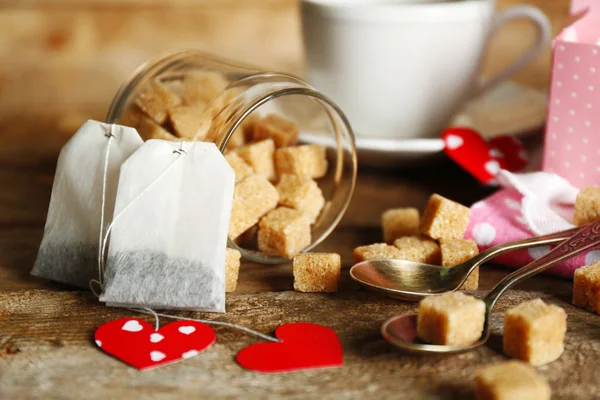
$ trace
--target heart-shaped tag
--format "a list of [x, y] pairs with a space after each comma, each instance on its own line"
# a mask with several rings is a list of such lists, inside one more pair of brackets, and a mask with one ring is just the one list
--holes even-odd
[[496, 157], [501, 162], [502, 168], [511, 172], [516, 172], [525, 168], [528, 163], [528, 157], [526, 147], [517, 139], [510, 136], [497, 136], [489, 141], [489, 144], [492, 149], [492, 155]]
[[167, 324], [157, 331], [148, 323], [144, 321], [130, 318], [124, 318], [109, 322], [101, 326], [95, 331], [94, 338], [96, 343], [102, 350], [116, 358], [140, 370], [145, 370], [172, 363], [195, 356], [212, 345], [216, 340], [216, 335], [213, 329], [205, 324], [193, 321], [179, 321]]
[[441, 136], [445, 143], [445, 152], [448, 156], [482, 183], [488, 183], [493, 180], [501, 168], [499, 160], [494, 156], [488, 143], [474, 130], [467, 128], [456, 127], [445, 130]]
[[522, 170], [527, 164], [527, 154], [524, 146], [515, 138], [508, 136], [499, 136], [487, 142], [474, 130], [461, 127], [455, 127], [445, 130], [442, 135], [445, 145], [445, 153], [453, 160], [482, 183], [491, 183], [502, 168], [512, 172]]
[[337, 335], [333, 330], [316, 324], [308, 323], [290, 323], [279, 326], [274, 334], [280, 339], [279, 343], [272, 342], [268, 343], [264, 342], [248, 346], [239, 352], [236, 359], [241, 366], [249, 370], [266, 373], [279, 373], [339, 366], [343, 365], [343, 351]]

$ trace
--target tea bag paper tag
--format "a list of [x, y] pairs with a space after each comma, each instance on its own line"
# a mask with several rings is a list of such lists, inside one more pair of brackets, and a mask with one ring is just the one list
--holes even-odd
[[135, 129], [118, 125], [111, 125], [89, 119], [62, 148], [58, 159], [49, 208], [42, 241], [31, 274], [40, 277], [89, 289], [90, 280], [98, 278], [98, 258], [99, 238], [101, 234], [101, 219], [105, 227], [111, 220], [119, 177], [121, 164], [144, 143]]
[[234, 172], [214, 144], [198, 142], [177, 143], [160, 140], [149, 140], [131, 157], [122, 166], [112, 226], [104, 280], [106, 289], [99, 298], [110, 306], [143, 307], [225, 312], [225, 253], [234, 186]]

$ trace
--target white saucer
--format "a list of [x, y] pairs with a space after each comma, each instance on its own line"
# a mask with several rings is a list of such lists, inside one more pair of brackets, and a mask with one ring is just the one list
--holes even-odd
[[[471, 127], [479, 132], [487, 139], [500, 135], [512, 135], [519, 136], [540, 132], [545, 124], [547, 113], [547, 95], [534, 89], [511, 82], [507, 82], [500, 85], [486, 95], [472, 101], [466, 105], [462, 111], [457, 114], [449, 125]], [[444, 158], [442, 139], [384, 139], [365, 137], [356, 132], [356, 143], [359, 165], [363, 166], [392, 168], [397, 167], [408, 167], [434, 163]], [[301, 136], [303, 141], [326, 145], [326, 143], [319, 143], [325, 138], [304, 131]]]

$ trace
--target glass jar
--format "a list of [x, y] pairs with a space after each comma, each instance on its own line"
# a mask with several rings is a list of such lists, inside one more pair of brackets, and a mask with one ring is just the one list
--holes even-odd
[[[247, 120], [257, 115], [275, 114], [297, 124], [300, 130], [298, 142], [302, 144], [315, 144], [325, 147], [328, 164], [327, 174], [317, 181], [325, 199], [325, 203], [320, 214], [311, 228], [311, 244], [302, 251], [309, 251], [328, 237], [341, 220], [350, 202], [356, 182], [357, 162], [353, 132], [347, 118], [334, 102], [297, 77], [263, 70], [226, 61], [198, 51], [187, 51], [168, 55], [152, 60], [139, 67], [121, 87], [113, 100], [106, 118], [107, 122], [133, 126], [140, 130], [139, 119], [132, 120], [131, 116], [138, 97], [154, 82], [159, 82], [181, 97], [182, 83], [189, 77], [199, 74], [214, 74], [225, 79], [219, 94], [208, 100], [201, 111], [208, 114], [208, 124], [200, 140], [214, 142], [224, 154], [229, 149]], [[246, 246], [239, 245], [230, 238], [229, 246], [240, 251], [244, 258], [255, 262], [273, 264], [289, 261], [285, 258], [269, 255]], [[214, 91], [216, 84], [209, 83], [205, 92]], [[157, 137], [170, 134], [161, 127]], [[160, 119], [165, 111], [158, 110]]]

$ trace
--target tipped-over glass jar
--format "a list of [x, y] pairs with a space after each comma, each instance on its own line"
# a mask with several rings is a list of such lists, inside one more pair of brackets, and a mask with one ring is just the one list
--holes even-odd
[[[348, 120], [335, 103], [300, 79], [289, 75], [275, 73], [222, 60], [198, 51], [187, 51], [161, 57], [143, 64], [120, 89], [114, 98], [107, 116], [107, 122], [135, 127], [144, 139], [189, 140], [214, 142], [224, 154], [236, 172], [236, 196], [230, 229], [229, 246], [239, 250], [244, 258], [255, 262], [275, 264], [288, 261], [295, 253], [311, 250], [325, 239], [339, 223], [349, 204], [356, 184], [357, 164], [354, 136]], [[293, 211], [275, 213], [262, 225], [265, 232], [256, 233], [259, 221], [276, 206], [295, 209], [308, 217], [310, 229], [306, 228], [306, 222]], [[264, 186], [246, 184], [249, 195], [258, 197], [256, 204], [250, 199], [240, 199], [244, 181], [250, 177]]]

